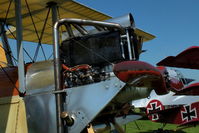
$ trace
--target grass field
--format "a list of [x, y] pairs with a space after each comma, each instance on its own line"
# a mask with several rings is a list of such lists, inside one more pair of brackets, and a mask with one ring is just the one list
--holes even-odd
[[[137, 120], [136, 122], [132, 122], [125, 126], [126, 130], [126, 133], [151, 133], [154, 131], [152, 130], [156, 130], [161, 127], [162, 127], [162, 124], [160, 123], [151, 122], [150, 120]], [[182, 130], [172, 131], [170, 132], [179, 133], [199, 133], [199, 126], [194, 127], [188, 128]], [[164, 127], [164, 129], [169, 130], [174, 130], [178, 127], [176, 125], [168, 124]], [[137, 127], [136, 125], [137, 122]]]

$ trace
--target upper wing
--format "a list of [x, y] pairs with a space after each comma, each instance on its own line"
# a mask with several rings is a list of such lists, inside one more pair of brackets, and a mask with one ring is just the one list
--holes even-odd
[[158, 63], [156, 64], [160, 66], [162, 65], [163, 66], [177, 67], [182, 68], [199, 69], [199, 55], [198, 57], [199, 50], [199, 46], [193, 46], [189, 48], [182, 52], [176, 56], [170, 56], [164, 59]]
[[140, 29], [136, 28], [135, 30], [135, 34], [136, 33], [138, 37], [142, 37], [143, 38], [143, 42], [149, 41], [155, 38], [155, 36]]
[[[23, 34], [23, 40], [28, 41], [34, 42], [38, 42], [38, 37], [35, 30], [34, 26], [32, 22], [31, 17], [31, 15], [34, 21], [35, 25], [35, 26], [38, 32], [39, 38], [41, 35], [42, 31], [47, 14], [48, 14], [49, 8], [47, 3], [53, 1], [57, 3], [58, 10], [58, 14], [59, 18], [73, 18], [88, 19], [101, 21], [112, 18], [109, 16], [104, 14], [85, 6], [81, 4], [71, 0], [22, 0], [21, 3], [22, 16]], [[14, 26], [16, 26], [15, 9], [15, 5], [14, 0], [12, 0], [14, 2], [10, 3], [11, 0], [5, 0], [1, 0], [0, 5], [0, 20], [6, 21], [7, 24]], [[47, 22], [41, 42], [41, 43], [46, 44], [52, 44], [52, 26], [53, 28], [52, 21], [52, 17], [50, 13]], [[9, 35], [10, 38], [13, 38], [13, 35]], [[30, 13], [29, 11], [30, 8]]]

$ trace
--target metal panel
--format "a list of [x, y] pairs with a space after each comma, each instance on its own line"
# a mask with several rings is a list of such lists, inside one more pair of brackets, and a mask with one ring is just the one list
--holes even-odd
[[[75, 121], [74, 125], [73, 126], [69, 128], [69, 133], [77, 133], [79, 132], [86, 127], [86, 125], [92, 121], [95, 117], [112, 99], [114, 97], [120, 92], [121, 88], [123, 88], [124, 84], [115, 77], [110, 77], [110, 79], [101, 82], [73, 88], [68, 89], [64, 90], [69, 94], [66, 98], [67, 103], [65, 105], [65, 110], [67, 107], [67, 112], [68, 110], [70, 115], [71, 114]], [[28, 128], [30, 133], [36, 133], [34, 132], [41, 133], [46, 132], [51, 133], [55, 133], [56, 131], [56, 113], [55, 106], [56, 108], [55, 100], [55, 96], [53, 92], [52, 91], [53, 86], [48, 86], [48, 88], [42, 89], [43, 88], [38, 89], [28, 90], [28, 93], [25, 98], [27, 117], [28, 124]]]
[[51, 90], [55, 89], [54, 88], [54, 73], [53, 62], [52, 60], [50, 61], [44, 61], [35, 63], [31, 65], [28, 69], [26, 76], [26, 82], [27, 94], [29, 94], [29, 92], [33, 93], [35, 91], [31, 91], [30, 90], [41, 89], [45, 90], [45, 89], [50, 87], [52, 88]]
[[121, 26], [126, 28], [129, 27], [135, 28], [135, 24], [134, 19], [132, 15], [133, 14], [128, 13], [130, 14], [128, 14], [118, 17], [107, 20], [107, 22], [112, 22], [120, 24]]
[[28, 68], [26, 76], [26, 83], [27, 89], [25, 99], [26, 107], [28, 130], [29, 133], [43, 133], [45, 132], [50, 133], [54, 133], [57, 131], [56, 124], [56, 111], [55, 96], [52, 92], [54, 89], [54, 74], [53, 61], [44, 61], [42, 62], [38, 62], [33, 64]]
[[96, 116], [118, 93], [124, 85], [125, 84], [115, 77], [110, 77], [110, 79], [103, 81], [99, 83], [91, 84], [83, 86], [73, 88], [69, 89], [66, 89], [68, 96], [66, 96], [67, 100], [66, 98], [67, 103], [66, 103], [65, 107], [67, 107], [67, 111], [71, 114], [75, 121], [73, 126], [69, 128], [69, 133], [76, 133], [80, 132], [85, 128], [87, 124], [91, 122]]
[[55, 95], [53, 94], [37, 94], [39, 95], [35, 95], [31, 96], [29, 95], [25, 97], [26, 109], [27, 116], [28, 130], [29, 133], [56, 133], [56, 114]]

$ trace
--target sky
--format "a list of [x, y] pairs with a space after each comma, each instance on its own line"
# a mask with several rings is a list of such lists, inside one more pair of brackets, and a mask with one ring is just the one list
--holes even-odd
[[[134, 18], [136, 27], [137, 27], [156, 36], [154, 40], [144, 43], [143, 48], [146, 52], [142, 54], [140, 60], [145, 61], [154, 65], [158, 62], [164, 58], [168, 56], [175, 56], [182, 51], [191, 46], [199, 46], [199, 0], [75, 0], [83, 4], [101, 12], [111, 16], [111, 17], [115, 17], [124, 15], [131, 12]], [[185, 76], [190, 78], [199, 79], [199, 71], [195, 70], [184, 69], [180, 69]]]
[[[143, 50], [147, 50], [147, 52], [142, 53], [140, 57], [140, 61], [145, 61], [155, 66], [161, 60], [168, 56], [175, 56], [182, 51], [191, 46], [198, 46], [199, 44], [199, 0], [75, 0], [93, 9], [108, 15], [114, 18], [120, 16], [130, 13], [133, 15], [135, 22], [136, 27], [139, 28], [156, 36], [156, 38], [148, 42], [144, 43]], [[199, 70], [179, 69], [187, 78], [191, 78], [199, 80]], [[25, 49], [31, 49], [31, 51], [35, 51], [36, 47], [29, 47], [32, 45], [24, 45]], [[47, 51], [52, 51], [52, 47], [47, 47], [46, 48], [44, 44], [45, 49], [50, 49]], [[47, 59], [53, 52], [49, 52], [45, 54], [47, 54]], [[30, 56], [34, 56], [34, 52], [30, 52]], [[37, 57], [42, 59], [43, 55], [41, 54], [42, 57]], [[13, 46], [12, 49], [16, 49]]]

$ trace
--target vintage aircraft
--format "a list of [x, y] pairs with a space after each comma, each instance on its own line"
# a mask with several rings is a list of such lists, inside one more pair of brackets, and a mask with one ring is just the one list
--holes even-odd
[[[146, 97], [153, 87], [158, 95], [167, 93], [166, 85], [161, 73], [153, 66], [145, 62], [138, 61], [139, 56], [142, 52], [142, 46], [143, 42], [153, 39], [154, 36], [136, 28], [133, 16], [130, 14], [104, 22], [111, 17], [96, 11], [74, 1], [70, 0], [1, 0], [0, 4], [1, 8], [0, 10], [1, 34], [3, 46], [5, 53], [7, 65], [1, 66], [0, 77], [0, 131], [8, 133], [16, 132], [19, 133], [23, 132], [38, 133], [48, 132], [49, 133], [60, 133], [67, 132], [71, 133], [86, 132], [93, 132], [96, 126], [95, 132], [99, 132], [99, 125], [106, 125], [103, 130], [107, 129], [111, 123], [119, 132], [124, 132], [117, 122], [122, 118], [128, 118], [135, 119], [139, 117], [131, 114], [129, 101]], [[25, 63], [24, 56], [24, 52], [29, 56], [24, 50], [23, 43], [36, 42], [38, 43], [34, 57], [31, 62]], [[37, 61], [37, 55], [40, 48], [43, 53], [44, 49], [41, 44], [53, 44], [53, 59], [49, 60], [45, 57], [44, 61]], [[10, 49], [8, 38], [15, 39], [17, 46], [17, 59], [13, 60], [13, 56]], [[10, 31], [12, 26], [16, 27], [16, 31]], [[7, 36], [5, 27], [11, 33]]]
[[[168, 89], [171, 90], [168, 94], [164, 95], [157, 95], [153, 90], [151, 93], [148, 98], [146, 98], [138, 100], [133, 101], [132, 104], [135, 108], [140, 108], [143, 113], [145, 112], [149, 119], [154, 122], [159, 122], [165, 124], [156, 131], [159, 132], [168, 132], [168, 130], [163, 130], [164, 126], [168, 123], [172, 124], [176, 124], [180, 126], [176, 129], [180, 130], [180, 129], [193, 126], [198, 123], [199, 118], [198, 116], [199, 110], [198, 106], [199, 102], [198, 103], [199, 96], [194, 94], [194, 95], [179, 94], [179, 92], [184, 92], [184, 91], [186, 87], [186, 91], [193, 88], [187, 88], [193, 84], [187, 85], [184, 87], [182, 86], [182, 82], [176, 82], [177, 81], [176, 77], [171, 77], [168, 79], [172, 79], [174, 82], [179, 84], [172, 84], [179, 87], [178, 89]], [[175, 71], [171, 72], [175, 75], [181, 77], [177, 79], [182, 79], [182, 76], [181, 76], [174, 74]], [[180, 80], [183, 81], [185, 80]], [[197, 83], [192, 83], [195, 84]]]
[[[163, 76], [168, 78], [165, 80], [168, 81], [169, 85], [171, 92], [167, 94], [162, 96], [157, 96], [154, 91], [152, 93], [148, 99], [144, 99], [147, 104], [143, 105], [141, 105], [142, 107], [146, 106], [146, 112], [148, 115], [149, 119], [156, 122], [167, 123], [177, 124], [181, 126], [192, 126], [198, 124], [199, 120], [199, 101], [198, 103], [199, 96], [198, 89], [199, 85], [198, 83], [194, 83], [184, 86], [183, 84], [186, 80], [178, 73], [175, 74], [175, 71], [168, 71], [167, 69], [168, 76]], [[171, 56], [168, 57], [159, 62], [158, 65], [176, 67], [186, 68], [197, 69], [199, 68], [198, 65], [199, 60], [197, 55], [199, 51], [199, 47], [197, 46], [192, 46], [179, 54], [175, 57]], [[135, 102], [133, 102], [134, 106], [140, 106], [139, 103], [144, 103], [144, 101], [139, 100]], [[159, 131], [165, 132], [162, 129], [158, 131], [161, 132]], [[164, 67], [159, 67], [162, 68], [166, 68]], [[175, 77], [179, 77], [178, 79]], [[173, 74], [170, 73], [172, 72]]]
[[[161, 65], [173, 67], [183, 68], [194, 69], [198, 70], [199, 68], [199, 59], [198, 55], [199, 51], [199, 46], [191, 46], [176, 56], [170, 56], [164, 59], [158, 63], [157, 64], [157, 65]], [[176, 93], [176, 95], [199, 95], [199, 91], [198, 86], [199, 88], [199, 83], [193, 83], [186, 87]]]
[[170, 132], [167, 130], [163, 130], [166, 124], [170, 123], [171, 124], [177, 124], [178, 126], [178, 128], [173, 130], [179, 130], [190, 127], [193, 127], [197, 125], [199, 121], [199, 102], [195, 102], [188, 104], [172, 106], [168, 107], [170, 108], [165, 108], [169, 106], [164, 106], [160, 101], [156, 100], [153, 100], [149, 102], [146, 108], [146, 112], [148, 116], [149, 119], [154, 122], [158, 122], [163, 123], [163, 126], [157, 130], [155, 130], [155, 132], [160, 133], [166, 133]]

